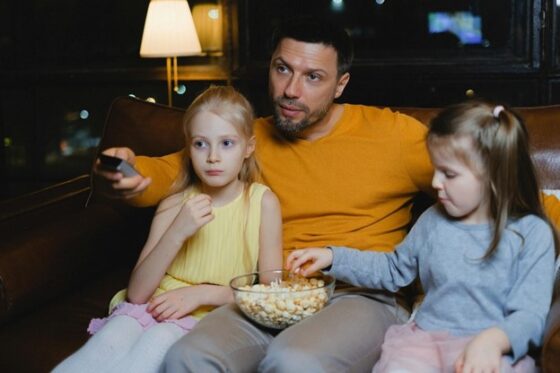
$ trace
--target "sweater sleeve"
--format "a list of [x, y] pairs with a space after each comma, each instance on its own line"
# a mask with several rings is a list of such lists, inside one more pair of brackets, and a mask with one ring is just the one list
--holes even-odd
[[152, 206], [157, 204], [168, 195], [171, 185], [176, 178], [181, 167], [182, 159], [182, 152], [181, 151], [161, 157], [154, 157], [138, 156], [135, 160], [135, 167], [144, 177], [150, 177], [152, 181], [148, 188], [139, 195], [127, 201], [132, 205], [140, 207]]
[[540, 345], [543, 336], [546, 319], [551, 303], [554, 272], [554, 242], [551, 230], [547, 224], [539, 220], [539, 224], [535, 224], [524, 238], [524, 245], [519, 255], [516, 280], [513, 285], [504, 308], [505, 318], [503, 322], [497, 326], [505, 332], [510, 341], [514, 362], [526, 354], [530, 345]]
[[552, 195], [547, 195], [543, 193], [542, 194], [543, 205], [548, 218], [558, 231], [560, 229], [560, 200], [556, 196]]
[[384, 289], [394, 292], [414, 281], [418, 274], [418, 252], [424, 239], [419, 239], [426, 233], [423, 228], [427, 219], [425, 212], [406, 237], [392, 253], [385, 253], [341, 247], [331, 247], [333, 254], [333, 263], [329, 272], [338, 279], [356, 286], [378, 289]]

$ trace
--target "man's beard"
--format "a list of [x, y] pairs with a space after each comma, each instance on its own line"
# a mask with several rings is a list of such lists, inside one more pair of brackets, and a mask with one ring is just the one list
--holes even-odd
[[[283, 97], [279, 97], [273, 100], [273, 107], [274, 105], [273, 115], [275, 127], [287, 138], [295, 138], [300, 133], [306, 129], [311, 127], [325, 117], [332, 104], [331, 102], [316, 112], [310, 114], [310, 109], [305, 105], [291, 99], [287, 99]], [[305, 117], [300, 122], [295, 122], [289, 119], [281, 117], [279, 105], [283, 104], [290, 106], [294, 106], [301, 110], [305, 113]], [[313, 114], [316, 118], [311, 122], [310, 118]]]

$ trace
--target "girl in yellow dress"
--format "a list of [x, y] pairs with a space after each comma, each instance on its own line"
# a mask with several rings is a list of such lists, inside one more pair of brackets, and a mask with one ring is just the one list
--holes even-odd
[[267, 187], [257, 182], [258, 168], [254, 155], [255, 143], [252, 126], [253, 114], [251, 106], [245, 98], [231, 87], [211, 87], [195, 99], [184, 116], [184, 129], [186, 140], [182, 175], [176, 180], [172, 194], [161, 202], [155, 214], [147, 241], [132, 272], [127, 289], [116, 294], [110, 305], [110, 315], [103, 319], [93, 319], [88, 330], [93, 335], [84, 346], [56, 367], [54, 372], [157, 372], [167, 350], [172, 344], [196, 325], [197, 321], [213, 308], [233, 301], [233, 294], [228, 285], [232, 277], [257, 270], [266, 270], [282, 268], [281, 212], [278, 199]]

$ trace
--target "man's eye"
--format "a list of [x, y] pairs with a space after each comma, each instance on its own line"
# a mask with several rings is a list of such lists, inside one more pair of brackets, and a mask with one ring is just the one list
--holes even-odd
[[308, 76], [311, 81], [316, 81], [320, 80], [321, 76], [318, 74], [314, 73], [310, 73]]
[[284, 65], [278, 65], [276, 68], [277, 71], [281, 73], [284, 73], [288, 71], [288, 68]]

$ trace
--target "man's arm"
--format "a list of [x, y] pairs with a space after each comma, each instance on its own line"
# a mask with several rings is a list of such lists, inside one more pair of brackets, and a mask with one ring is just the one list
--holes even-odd
[[552, 195], [547, 195], [542, 192], [542, 197], [544, 209], [547, 216], [552, 224], [553, 224], [557, 231], [560, 231], [560, 200], [556, 196]]
[[178, 152], [169, 154], [162, 157], [152, 157], [140, 156], [136, 157], [135, 167], [142, 175], [150, 177], [152, 181], [148, 187], [137, 194], [128, 201], [132, 205], [140, 207], [152, 206], [157, 204], [164, 198], [169, 195], [170, 188], [177, 177], [182, 166], [183, 153], [180, 151]]
[[176, 178], [182, 165], [182, 151], [174, 153], [161, 157], [152, 157], [140, 156], [136, 157], [134, 153], [131, 149], [122, 147], [106, 149], [103, 153], [124, 159], [135, 167], [140, 174], [132, 177], [125, 177], [122, 173], [118, 172], [108, 171], [100, 167], [97, 162], [93, 170], [95, 191], [110, 198], [123, 199], [132, 205], [142, 207], [156, 205], [165, 197], [169, 194], [170, 188], [173, 182]]
[[401, 138], [403, 162], [413, 183], [421, 191], [435, 199], [437, 193], [432, 187], [433, 168], [427, 148], [426, 141], [427, 127], [414, 118], [403, 114], [399, 114], [399, 118]]

